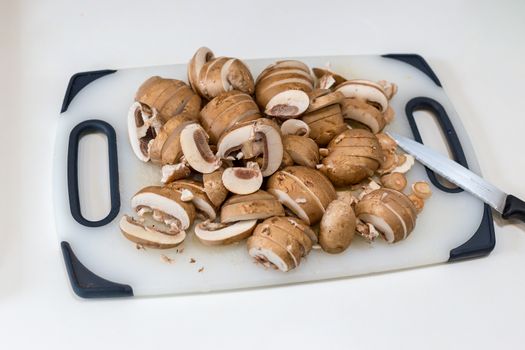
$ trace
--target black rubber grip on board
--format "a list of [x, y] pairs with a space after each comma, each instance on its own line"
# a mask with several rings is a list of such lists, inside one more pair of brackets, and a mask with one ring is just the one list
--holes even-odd
[[386, 54], [381, 56], [383, 57], [398, 60], [406, 63], [416, 68], [422, 72], [430, 78], [437, 86], [442, 87], [442, 86], [436, 74], [435, 74], [430, 66], [423, 57], [417, 54]]
[[64, 241], [61, 244], [61, 248], [68, 275], [72, 288], [76, 295], [82, 298], [104, 298], [127, 297], [133, 296], [133, 290], [129, 285], [112, 282], [101, 277], [93, 273], [81, 263], [74, 253], [69, 243]]
[[[73, 217], [77, 222], [84, 226], [91, 227], [98, 227], [103, 226], [109, 223], [118, 215], [120, 208], [119, 180], [116, 135], [114, 128], [106, 122], [101, 120], [87, 120], [76, 125], [72, 130], [69, 137], [67, 161], [67, 180], [70, 210]], [[78, 151], [80, 139], [85, 135], [94, 132], [100, 132], [106, 135], [108, 143], [110, 192], [111, 208], [107, 216], [101, 220], [95, 221], [91, 221], [84, 218], [81, 212], [78, 184]]]
[[63, 101], [61, 109], [61, 113], [67, 111], [69, 105], [77, 94], [86, 86], [95, 80], [107, 75], [117, 72], [117, 70], [113, 70], [105, 69], [107, 70], [102, 70], [82, 72], [77, 73], [71, 76], [66, 91]]

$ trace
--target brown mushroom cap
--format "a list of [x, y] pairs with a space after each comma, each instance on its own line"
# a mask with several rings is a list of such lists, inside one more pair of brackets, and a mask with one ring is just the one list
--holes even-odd
[[390, 189], [381, 188], [368, 194], [358, 202], [355, 208], [357, 217], [363, 221], [371, 224], [384, 235], [385, 239], [390, 243], [396, 242], [406, 238], [414, 230], [417, 214], [416, 209], [408, 197], [401, 192]]
[[183, 112], [195, 114], [200, 108], [201, 102], [200, 97], [193, 92], [191, 88], [182, 81], [175, 79], [166, 79], [158, 76], [154, 76], [145, 81], [139, 88], [135, 96], [135, 100], [144, 104], [150, 108], [158, 111], [160, 120], [164, 123], [173, 117]]
[[263, 236], [251, 236], [247, 242], [248, 253], [257, 261], [267, 267], [273, 267], [282, 271], [286, 272], [296, 267], [295, 266], [294, 260], [288, 252], [278, 244]]
[[291, 157], [295, 164], [305, 166], [311, 168], [315, 168], [318, 163], [320, 159], [318, 146], [313, 140], [307, 137], [294, 135], [287, 135], [283, 137], [283, 145], [284, 149]]
[[234, 90], [227, 92], [221, 93], [207, 104], [200, 113], [201, 119], [201, 124], [210, 137], [210, 141], [215, 144], [223, 133], [239, 123], [257, 119], [261, 117], [258, 106], [249, 95], [239, 91]]
[[136, 220], [129, 216], [124, 215], [119, 222], [119, 226], [122, 233], [127, 239], [137, 244], [148, 247], [159, 249], [167, 249], [175, 247], [184, 241], [186, 234], [184, 230], [176, 234], [171, 234], [166, 231], [164, 231], [156, 225], [156, 228], [151, 225], [146, 225]]
[[220, 168], [212, 173], [207, 174], [203, 174], [203, 178], [204, 190], [210, 200], [217, 208], [223, 203], [227, 196], [229, 192], [225, 187], [222, 182], [222, 175], [224, 171], [224, 168]]
[[388, 99], [384, 92], [382, 87], [376, 83], [367, 80], [357, 79], [349, 80], [343, 83], [336, 87], [336, 91], [338, 91], [342, 93], [348, 98], [360, 99], [372, 105], [377, 108], [381, 113], [385, 112], [388, 106]]
[[257, 223], [257, 220], [249, 220], [245, 221], [241, 221], [230, 224], [221, 224], [204, 222], [195, 226], [195, 235], [203, 244], [212, 246], [219, 245], [226, 245], [238, 242], [247, 238], [251, 235]]
[[246, 65], [241, 61], [237, 59], [228, 57], [219, 57], [208, 61], [203, 65], [199, 73], [199, 89], [202, 96], [209, 100], [224, 92], [230, 91], [234, 89], [244, 92], [248, 94], [253, 94], [254, 90], [254, 83], [252, 75]]
[[234, 195], [224, 202], [221, 208], [221, 223], [229, 223], [243, 220], [264, 219], [273, 216], [284, 216], [284, 209], [277, 199], [270, 194], [262, 190], [260, 190], [254, 193], [246, 195]]
[[336, 104], [340, 104], [345, 98], [345, 97], [342, 93], [337, 91], [333, 92], [328, 89], [317, 89], [312, 91], [309, 95], [310, 95], [310, 101], [308, 109], [307, 108], [306, 113], [311, 112]]
[[286, 234], [295, 240], [300, 244], [303, 258], [311, 251], [313, 244], [317, 242], [317, 237], [311, 228], [299, 219], [290, 217], [270, 217], [257, 226], [257, 231], [266, 231], [263, 229], [268, 228], [267, 232], [262, 232], [267, 235], [273, 235], [274, 231], [278, 235]]
[[320, 220], [326, 208], [330, 202], [336, 198], [336, 193], [334, 188], [328, 179], [318, 171], [313, 169], [302, 166], [291, 166], [277, 172], [268, 180], [267, 186], [268, 191], [278, 198], [284, 205], [294, 212], [297, 216], [308, 224], [314, 224]]
[[323, 216], [320, 224], [319, 243], [323, 250], [331, 254], [341, 253], [349, 247], [353, 239], [356, 226], [356, 218], [353, 210], [351, 204], [344, 200], [338, 200], [336, 199], [329, 204]]
[[366, 101], [355, 98], [346, 98], [342, 101], [341, 106], [342, 112], [344, 119], [350, 119], [358, 122], [364, 125], [370, 129], [374, 134], [379, 132], [385, 127], [386, 123], [382, 113], [379, 110], [368, 103]]
[[[318, 84], [323, 88], [329, 88], [333, 86], [337, 86], [341, 84], [346, 81], [347, 81], [347, 79], [331, 70], [327, 68], [321, 67], [323, 68], [314, 68], [312, 69], [314, 74], [318, 79]], [[327, 84], [326, 82], [327, 78], [331, 78], [331, 84]]]
[[309, 137], [313, 139], [318, 145], [323, 146], [327, 145], [335, 136], [348, 129], [342, 115], [340, 104], [333, 104], [335, 105], [328, 106], [312, 112], [307, 113], [302, 116], [302, 120], [310, 126], [310, 132]]

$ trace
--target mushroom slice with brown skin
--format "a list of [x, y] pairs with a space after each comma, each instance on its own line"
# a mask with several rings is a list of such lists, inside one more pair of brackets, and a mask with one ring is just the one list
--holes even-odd
[[198, 211], [202, 212], [205, 216], [211, 220], [215, 220], [217, 214], [216, 212], [216, 208], [213, 204], [209, 199], [205, 192], [204, 185], [197, 181], [184, 179], [173, 182], [167, 185], [168, 188], [181, 192], [184, 196], [184, 191], [188, 191], [190, 194], [189, 199], [193, 204]]
[[300, 61], [288, 60], [286, 61], [279, 61], [268, 66], [257, 78], [255, 89], [256, 100], [258, 105], [264, 110], [266, 114], [271, 116], [285, 119], [297, 117], [307, 109], [309, 104], [309, 98], [308, 94], [313, 88], [313, 78], [308, 67]]
[[248, 162], [246, 167], [230, 167], [225, 169], [222, 176], [222, 182], [226, 189], [235, 194], [248, 194], [253, 193], [260, 189], [263, 181], [263, 177], [258, 164], [255, 162]]
[[202, 97], [210, 100], [223, 92], [234, 90], [238, 90], [251, 95], [254, 91], [254, 83], [253, 78], [249, 70], [243, 62], [236, 58], [224, 57], [218, 57], [206, 62], [202, 67], [199, 73], [199, 89]]
[[186, 160], [191, 167], [197, 171], [203, 173], [210, 173], [218, 169], [221, 165], [221, 160], [213, 154], [208, 143], [208, 136], [202, 127], [198, 124], [195, 123], [185, 126], [180, 135], [181, 148]]
[[302, 116], [302, 120], [310, 127], [310, 132], [309, 137], [313, 139], [319, 146], [324, 146], [330, 142], [334, 137], [347, 129], [347, 126], [343, 118], [341, 108], [339, 104], [333, 104], [335, 105], [328, 106], [312, 112], [307, 113]]
[[171, 233], [169, 229], [159, 228], [159, 223], [148, 225], [136, 220], [129, 216], [124, 215], [119, 222], [119, 226], [122, 233], [127, 239], [142, 246], [160, 249], [167, 249], [175, 247], [184, 241], [186, 235], [185, 231], [180, 231], [175, 234]]
[[229, 192], [224, 185], [222, 181], [222, 176], [225, 168], [220, 168], [212, 173], [207, 174], [203, 174], [204, 191], [208, 197], [215, 207], [219, 208], [226, 198]]
[[205, 47], [200, 47], [196, 52], [188, 64], [188, 80], [193, 90], [200, 95], [203, 93], [200, 91], [199, 78], [200, 73], [203, 66], [209, 61], [214, 60], [214, 54], [209, 48]]
[[[294, 267], [299, 266], [302, 257], [306, 255], [304, 247], [294, 234], [271, 224], [266, 220], [256, 227], [253, 233], [253, 237], [263, 237], [275, 243], [285, 250], [291, 257], [294, 263]], [[300, 233], [302, 240], [310, 240], [305, 235]]]
[[382, 188], [368, 194], [356, 205], [355, 210], [357, 217], [364, 222], [373, 225], [377, 230], [381, 232], [387, 242], [392, 243], [405, 239], [412, 231], [415, 226], [417, 211], [413, 204], [407, 196], [400, 192], [395, 190]]
[[432, 194], [432, 192], [429, 184], [423, 181], [420, 181], [415, 183], [411, 186], [412, 192], [408, 197], [412, 202], [416, 208], [418, 213], [419, 213], [423, 210], [425, 202]]
[[384, 92], [382, 87], [376, 83], [366, 80], [359, 80], [349, 80], [341, 84], [336, 87], [336, 91], [343, 93], [347, 98], [353, 98], [362, 100], [372, 105], [377, 108], [380, 112], [384, 113], [388, 106], [388, 99]]
[[320, 159], [318, 146], [313, 140], [307, 137], [294, 135], [286, 135], [283, 139], [283, 145], [284, 149], [290, 156], [295, 164], [305, 166], [311, 168], [315, 168], [318, 163]]
[[406, 173], [411, 169], [415, 162], [415, 160], [413, 156], [408, 154], [404, 154], [400, 156], [399, 157], [399, 162], [397, 166], [391, 171], [393, 172], [402, 173]]
[[383, 153], [393, 153], [396, 151], [397, 147], [397, 142], [385, 133], [378, 133], [375, 135], [379, 142], [383, 151]]
[[128, 114], [128, 134], [132, 149], [135, 154], [141, 161], [146, 162], [150, 161], [150, 151], [151, 145], [161, 127], [160, 123], [157, 119], [157, 111], [146, 106], [138, 102], [134, 102], [130, 108]]
[[267, 186], [268, 191], [274, 195], [282, 203], [302, 220], [310, 225], [314, 224], [320, 221], [325, 209], [330, 202], [336, 198], [336, 193], [334, 188], [328, 179], [317, 170], [301, 166], [291, 166], [277, 172], [268, 180]]
[[152, 186], [148, 186], [136, 193], [132, 198], [131, 203], [131, 207], [139, 213], [152, 211], [154, 220], [163, 221], [167, 224], [175, 223], [180, 226], [180, 230], [185, 230], [190, 227], [195, 217], [195, 207], [190, 203], [184, 202], [181, 198], [181, 193], [172, 189], [166, 187]]
[[147, 106], [151, 109], [157, 109], [159, 120], [163, 123], [167, 122], [171, 118], [184, 112], [195, 115], [200, 111], [201, 100], [199, 96], [195, 94], [187, 84], [180, 80], [162, 78], [158, 76], [154, 76], [145, 81], [139, 88], [135, 96], [135, 100]]
[[172, 118], [164, 124], [151, 144], [149, 152], [151, 161], [156, 164], [174, 164], [179, 162], [180, 156], [182, 156], [182, 151], [180, 145], [180, 133], [185, 125], [195, 122], [195, 116], [186, 113], [182, 113]]
[[319, 88], [324, 89], [329, 89], [335, 86], [338, 86], [348, 80], [340, 75], [327, 68], [313, 68], [313, 74], [318, 78], [317, 84]]
[[[259, 235], [277, 238], [278, 243], [283, 240], [291, 239], [296, 241], [299, 243], [301, 252], [301, 257], [305, 257], [311, 250], [314, 243], [317, 243], [317, 237], [314, 231], [307, 225], [299, 219], [291, 217], [273, 217], [265, 220], [257, 226], [256, 232], [255, 230], [253, 235]], [[285, 238], [287, 236], [290, 238]]]
[[353, 210], [351, 204], [344, 200], [336, 199], [329, 204], [323, 216], [320, 224], [319, 243], [323, 250], [332, 254], [341, 253], [349, 247], [353, 239], [356, 226], [356, 218]]
[[162, 166], [161, 171], [162, 176], [161, 179], [161, 183], [166, 184], [178, 180], [186, 178], [191, 174], [191, 169], [184, 163], [178, 163], [173, 165], [169, 164]]
[[375, 134], [381, 131], [385, 127], [386, 123], [382, 113], [376, 108], [369, 104], [363, 100], [358, 99], [354, 98], [347, 98], [342, 101], [341, 107], [344, 120], [345, 119], [350, 119], [358, 122], [366, 126]]
[[310, 127], [304, 121], [297, 119], [289, 119], [284, 121], [281, 125], [281, 131], [282, 135], [296, 135], [301, 136], [308, 137], [310, 132]]
[[255, 157], [262, 153], [263, 157], [263, 163], [261, 166], [261, 170], [263, 177], [273, 174], [280, 166], [283, 156], [283, 148], [281, 136], [278, 126], [271, 120], [265, 118], [261, 118], [254, 121], [239, 124], [235, 127], [223, 134], [219, 140], [217, 146], [217, 157], [224, 158], [233, 155], [233, 152], [238, 152], [244, 144], [245, 147], [247, 142], [257, 146], [258, 151], [251, 155]]
[[325, 89], [315, 89], [310, 94], [310, 101], [308, 109], [307, 108], [306, 113], [315, 111], [328, 106], [341, 103], [345, 99], [345, 95], [338, 91], [333, 92], [329, 90]]
[[402, 191], [406, 188], [407, 184], [407, 180], [404, 174], [395, 172], [383, 175], [380, 179], [383, 186], [387, 188], [393, 189], [398, 191]]
[[274, 196], [262, 190], [260, 190], [254, 193], [246, 195], [234, 195], [224, 202], [221, 208], [221, 223], [228, 223], [245, 220], [264, 219], [273, 216], [284, 216], [284, 210], [281, 204]]
[[241, 241], [249, 237], [252, 233], [257, 223], [257, 220], [247, 220], [245, 221], [241, 221], [230, 224], [215, 223], [207, 221], [198, 224], [195, 228], [195, 234], [201, 243], [211, 246], [220, 245], [227, 245]]
[[295, 268], [295, 264], [290, 254], [278, 244], [262, 236], [251, 236], [247, 242], [248, 253], [259, 263], [266, 267], [270, 267], [285, 272]]

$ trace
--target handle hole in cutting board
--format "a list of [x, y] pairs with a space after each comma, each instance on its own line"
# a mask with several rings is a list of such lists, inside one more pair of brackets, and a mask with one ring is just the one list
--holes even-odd
[[[432, 111], [421, 109], [413, 112], [414, 119], [416, 123], [422, 139], [425, 145], [443, 154], [452, 159], [454, 158], [445, 136], [442, 128], [441, 128], [436, 116]], [[436, 173], [437, 180], [444, 186], [451, 189], [456, 189], [457, 186]]]
[[109, 171], [108, 140], [105, 134], [98, 132], [84, 134], [79, 140], [78, 157], [77, 165], [78, 167], [78, 184], [80, 208], [82, 214], [87, 220], [96, 221], [103, 219], [111, 209], [110, 184]]

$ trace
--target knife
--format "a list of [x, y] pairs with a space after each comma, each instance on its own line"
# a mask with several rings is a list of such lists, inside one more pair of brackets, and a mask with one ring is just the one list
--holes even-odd
[[507, 194], [471, 171], [445, 156], [415, 141], [388, 131], [387, 134], [395, 140], [399, 146], [421, 163], [446, 179], [477, 197], [500, 213], [504, 219], [518, 219], [525, 222], [525, 202], [513, 195]]

